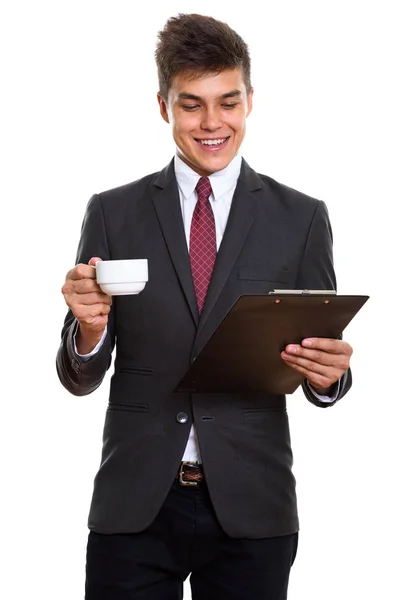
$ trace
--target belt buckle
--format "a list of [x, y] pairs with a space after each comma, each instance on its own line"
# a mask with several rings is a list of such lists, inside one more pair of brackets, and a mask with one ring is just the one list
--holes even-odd
[[179, 483], [184, 486], [197, 486], [199, 482], [195, 481], [186, 481], [183, 479], [184, 473], [183, 468], [184, 470], [184, 465], [189, 464], [189, 465], [196, 464], [186, 461], [185, 461], [181, 463], [181, 464], [179, 472]]

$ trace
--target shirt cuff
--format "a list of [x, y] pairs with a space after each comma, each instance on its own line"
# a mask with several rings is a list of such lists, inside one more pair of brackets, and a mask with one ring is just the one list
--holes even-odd
[[323, 395], [318, 394], [315, 390], [309, 383], [307, 380], [305, 382], [306, 386], [315, 397], [316, 398], [321, 402], [330, 403], [334, 402], [337, 398], [339, 394], [340, 386], [340, 378], [334, 385], [331, 396]]
[[95, 347], [90, 353], [86, 354], [83, 355], [78, 353], [76, 345], [76, 337], [77, 329], [73, 337], [74, 349], [75, 353], [79, 356], [82, 362], [85, 362], [89, 360], [99, 351], [103, 344], [107, 334], [107, 326], [106, 326], [103, 333], [102, 337], [98, 343]]

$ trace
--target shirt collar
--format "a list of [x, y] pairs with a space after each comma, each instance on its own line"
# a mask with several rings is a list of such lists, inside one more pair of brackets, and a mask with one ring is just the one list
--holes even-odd
[[[241, 170], [242, 157], [237, 154], [225, 169], [216, 172], [210, 175], [209, 178], [212, 189], [214, 200], [216, 200], [235, 186]], [[197, 173], [185, 163], [182, 160], [178, 155], [175, 155], [174, 163], [175, 173], [178, 185], [185, 199], [189, 198], [193, 193], [200, 178], [199, 174]]]

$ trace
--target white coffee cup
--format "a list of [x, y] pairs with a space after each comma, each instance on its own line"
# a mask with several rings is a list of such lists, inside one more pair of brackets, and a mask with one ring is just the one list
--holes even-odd
[[147, 259], [128, 259], [124, 260], [119, 260], [97, 261], [95, 266], [96, 270], [96, 280], [103, 292], [109, 295], [126, 295], [137, 294], [143, 290], [148, 280], [148, 263]]

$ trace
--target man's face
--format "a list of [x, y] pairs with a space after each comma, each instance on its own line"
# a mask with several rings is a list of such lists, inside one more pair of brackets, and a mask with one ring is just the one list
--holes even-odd
[[181, 75], [175, 76], [169, 91], [167, 102], [158, 94], [161, 115], [165, 121], [172, 124], [173, 134], [179, 157], [202, 177], [223, 169], [228, 165], [237, 153], [245, 135], [247, 117], [251, 112], [253, 90], [247, 95], [241, 68], [223, 71], [218, 74], [208, 74], [193, 78]]

